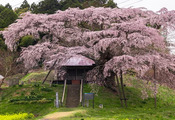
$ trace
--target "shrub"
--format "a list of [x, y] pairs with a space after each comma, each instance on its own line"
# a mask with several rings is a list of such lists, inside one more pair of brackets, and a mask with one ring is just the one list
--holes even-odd
[[[47, 103], [52, 101], [53, 99], [42, 98], [44, 97], [41, 95], [36, 95], [38, 94], [33, 91], [32, 92], [31, 90], [30, 95], [23, 96], [21, 97], [17, 97], [13, 98], [8, 101], [9, 103], [18, 104], [25, 104], [40, 103]], [[48, 90], [47, 88], [46, 90]]]
[[43, 87], [39, 90], [47, 92], [51, 92], [52, 90], [52, 89], [44, 87]]
[[32, 37], [34, 36], [28, 35], [23, 37], [22, 37], [19, 44], [19, 47], [29, 47], [27, 46], [32, 45], [36, 44], [36, 40]]
[[0, 40], [0, 49], [5, 49], [6, 51], [7, 47], [5, 44], [5, 43], [1, 37]]
[[52, 101], [52, 100], [44, 98], [42, 99], [37, 101], [37, 103], [48, 103]]
[[53, 99], [48, 99], [44, 98], [40, 99], [36, 98], [28, 98], [26, 99], [12, 99], [8, 102], [15, 104], [27, 104], [40, 103], [48, 103], [52, 102]]
[[19, 86], [19, 80], [25, 75], [18, 73], [20, 74], [18, 74], [11, 76], [10, 76], [6, 78], [6, 82], [9, 87], [15, 87]]
[[34, 115], [33, 114], [23, 113], [18, 113], [20, 114], [15, 114], [9, 115], [11, 114], [7, 115], [9, 114], [5, 115], [0, 115], [0, 120], [23, 120], [30, 119], [34, 118]]
[[31, 86], [36, 87], [40, 87], [40, 84], [35, 83]]

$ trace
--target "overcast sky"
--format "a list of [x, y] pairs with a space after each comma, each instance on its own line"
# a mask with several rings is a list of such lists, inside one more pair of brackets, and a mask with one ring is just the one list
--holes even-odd
[[[135, 7], [133, 8], [140, 7], [144, 7], [150, 10], [156, 11], [155, 12], [159, 10], [163, 7], [169, 8], [167, 9], [170, 10], [175, 10], [175, 0], [113, 0], [118, 3], [118, 5], [120, 8], [125, 7], [125, 8], [130, 7]], [[9, 3], [11, 4], [13, 8], [17, 7], [21, 6], [19, 5], [24, 1], [22, 0], [0, 0], [0, 4], [6, 5], [5, 4]], [[27, 0], [30, 4], [34, 2], [38, 3], [38, 2], [42, 0]]]

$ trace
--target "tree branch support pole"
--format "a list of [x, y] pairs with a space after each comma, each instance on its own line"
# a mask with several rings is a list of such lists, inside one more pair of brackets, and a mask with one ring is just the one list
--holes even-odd
[[125, 100], [125, 107], [127, 107], [127, 101], [124, 90], [123, 77], [123, 73], [121, 69], [120, 71], [120, 78], [122, 91], [124, 102]]
[[56, 59], [54, 63], [55, 64], [53, 64], [45, 78], [42, 83], [43, 85], [44, 83], [52, 70], [54, 67], [57, 61]]
[[156, 98], [157, 93], [156, 82], [156, 68], [154, 64], [153, 68], [154, 72], [154, 90], [155, 88], [154, 93], [155, 100], [154, 103], [156, 109], [157, 107], [157, 96]]
[[66, 89], [67, 81], [65, 78], [64, 83], [64, 84], [62, 96], [61, 104], [63, 107], [64, 98]]
[[116, 72], [115, 79], [116, 83], [117, 81], [118, 91], [119, 96], [121, 103], [121, 107], [123, 107], [123, 103], [122, 94], [121, 94], [119, 81], [117, 73]]

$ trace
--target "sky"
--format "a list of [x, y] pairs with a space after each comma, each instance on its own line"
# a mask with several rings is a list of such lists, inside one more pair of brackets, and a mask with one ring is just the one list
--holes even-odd
[[118, 5], [120, 8], [125, 7], [125, 8], [130, 7], [136, 8], [140, 7], [144, 7], [148, 9], [149, 10], [151, 10], [155, 12], [160, 10], [161, 8], [165, 7], [169, 10], [175, 10], [175, 1], [173, 0], [113, 0], [118, 3]]
[[[123, 8], [131, 7], [135, 8], [140, 7], [144, 7], [155, 12], [159, 10], [164, 7], [168, 8], [168, 10], [175, 10], [175, 0], [114, 0], [114, 2], [116, 2], [120, 8], [125, 7]], [[24, 1], [22, 0], [0, 0], [0, 4], [4, 5], [8, 3], [10, 3], [13, 8], [17, 7], [21, 6], [19, 5]], [[37, 3], [42, 0], [27, 0], [30, 5], [32, 3], [35, 2]]]

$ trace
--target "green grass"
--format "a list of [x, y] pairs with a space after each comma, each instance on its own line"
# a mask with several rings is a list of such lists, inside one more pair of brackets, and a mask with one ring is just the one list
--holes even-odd
[[[55, 87], [49, 87], [51, 86], [47, 84], [45, 85], [44, 85], [37, 87], [33, 85], [25, 85], [21, 87], [20, 86], [16, 86], [3, 89], [0, 93], [0, 115], [9, 114], [26, 113], [31, 113], [35, 115], [35, 117], [44, 115], [49, 113], [52, 111], [56, 110], [56, 108], [54, 106], [54, 100], [50, 103], [35, 103], [19, 104], [9, 103], [9, 100], [16, 98], [25, 98], [25, 97], [30, 95], [31, 93], [35, 93], [43, 98], [52, 99], [55, 99], [55, 94], [58, 90], [59, 94], [59, 99], [61, 99], [62, 89], [63, 86], [62, 85], [58, 85]], [[45, 91], [41, 89], [45, 87], [52, 89], [49, 91]]]
[[[141, 92], [134, 88], [130, 87], [125, 88], [127, 99], [128, 97], [127, 105], [129, 106], [126, 108], [122, 108], [118, 96], [113, 92], [102, 87], [101, 86], [99, 91], [98, 96], [95, 96], [95, 109], [92, 108], [92, 104], [91, 103], [91, 107], [87, 108], [80, 107], [76, 109], [85, 110], [86, 110], [86, 113], [78, 113], [73, 116], [74, 117], [68, 118], [64, 118], [61, 120], [70, 120], [68, 119], [75, 120], [125, 120], [174, 120], [175, 118], [175, 101], [174, 103], [175, 95], [174, 90], [172, 90], [166, 87], [162, 86], [159, 87], [159, 92], [157, 96], [157, 108], [154, 107], [154, 98], [149, 98], [144, 100], [139, 96], [141, 96]], [[98, 106], [99, 104], [103, 104], [104, 108], [102, 109], [101, 110]], [[85, 92], [90, 92], [90, 90], [87, 86], [85, 88]]]
[[[17, 104], [7, 102], [13, 98], [23, 98], [30, 95], [31, 93], [35, 93], [43, 98], [50, 99], [55, 99], [55, 92], [59, 91], [59, 99], [61, 99], [63, 85], [56, 85], [56, 87], [52, 87], [48, 84], [42, 85], [37, 86], [41, 80], [36, 81], [31, 84], [27, 84], [22, 86], [17, 86], [6, 88], [0, 91], [0, 116], [8, 114], [14, 115], [12, 114], [26, 113], [30, 114], [30, 113], [34, 115], [36, 120], [41, 118], [47, 114], [55, 112], [61, 112], [79, 110], [85, 111], [87, 112], [77, 113], [74, 116], [62, 118], [62, 120], [119, 120], [175, 120], [175, 94], [174, 90], [164, 86], [159, 86], [158, 90], [157, 99], [157, 108], [154, 107], [154, 99], [150, 92], [148, 98], [142, 99], [141, 97], [142, 95], [141, 90], [146, 89], [146, 84], [141, 82], [134, 79], [130, 81], [126, 79], [125, 83], [127, 87], [125, 87], [126, 97], [128, 98], [127, 103], [128, 107], [126, 108], [121, 107], [120, 101], [117, 93], [103, 87], [96, 86], [95, 90], [99, 91], [95, 97], [95, 109], [92, 108], [92, 103], [90, 100], [90, 107], [84, 107], [80, 106], [77, 108], [67, 108], [64, 106], [60, 108], [56, 109], [54, 106], [54, 102], [48, 103], [42, 103], [44, 104], [39, 103]], [[88, 85], [84, 85], [84, 92], [91, 92], [92, 90]], [[29, 79], [32, 74], [29, 74], [21, 80]], [[99, 108], [99, 104], [103, 104], [103, 109]], [[34, 78], [39, 75], [34, 74]]]
[[[33, 82], [34, 82], [34, 83], [43, 81], [46, 76], [48, 72], [49, 71], [39, 71], [37, 72], [33, 72], [28, 74], [21, 79], [20, 82], [24, 82], [25, 84], [29, 84]], [[48, 82], [50, 80], [53, 79], [53, 75], [54, 77], [53, 73], [52, 71], [47, 79]]]
[[[90, 101], [90, 106], [89, 108], [85, 107], [84, 108], [80, 106], [77, 108], [67, 108], [63, 107], [58, 109], [55, 108], [53, 102], [51, 103], [47, 103], [41, 104], [37, 103], [29, 104], [14, 104], [7, 102], [12, 98], [14, 98], [18, 96], [22, 97], [29, 94], [31, 91], [43, 96], [45, 98], [50, 98], [55, 99], [55, 92], [59, 90], [59, 96], [61, 100], [62, 87], [64, 86], [60, 85], [56, 86], [58, 87], [50, 87], [46, 84], [47, 85], [36, 87], [32, 85], [25, 85], [21, 87], [17, 86], [4, 89], [1, 93], [0, 112], [1, 115], [9, 114], [26, 113], [30, 113], [34, 114], [35, 117], [39, 118], [49, 113], [56, 112], [61, 111], [59, 112], [65, 111], [80, 110], [84, 110], [87, 112], [83, 113], [76, 113], [73, 117], [69, 118], [63, 118], [63, 120], [70, 120], [68, 119], [77, 120], [82, 120], [80, 119], [89, 120], [110, 120], [114, 119], [123, 120], [131, 119], [138, 120], [140, 119], [145, 120], [171, 120], [175, 119], [175, 105], [174, 101], [175, 99], [174, 94], [175, 96], [174, 90], [168, 89], [169, 88], [163, 86], [158, 88], [160, 92], [157, 96], [157, 108], [154, 108], [154, 98], [150, 98], [143, 100], [141, 98], [141, 92], [137, 89], [130, 87], [126, 87], [125, 89], [128, 100], [127, 102], [128, 108], [122, 108], [120, 104], [120, 101], [116, 93], [103, 87], [99, 87], [99, 89], [98, 96], [95, 96], [95, 109], [92, 108], [92, 104]], [[90, 86], [86, 85], [85, 84], [84, 91], [85, 92], [91, 92]], [[46, 87], [51, 89], [51, 91], [41, 91], [42, 87]], [[99, 104], [103, 104], [104, 108], [102, 109], [98, 108]]]

